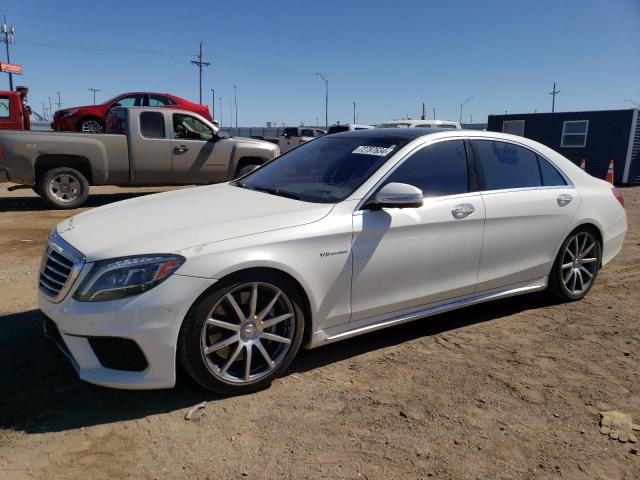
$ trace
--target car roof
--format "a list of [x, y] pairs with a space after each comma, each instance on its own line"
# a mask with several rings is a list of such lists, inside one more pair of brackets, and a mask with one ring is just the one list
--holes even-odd
[[400, 140], [413, 139], [432, 134], [443, 132], [451, 132], [451, 129], [433, 128], [422, 128], [418, 129], [400, 128], [372, 128], [374, 129], [353, 130], [332, 134], [331, 137], [336, 138], [341, 137], [375, 139], [383, 139], [387, 140], [397, 138]]

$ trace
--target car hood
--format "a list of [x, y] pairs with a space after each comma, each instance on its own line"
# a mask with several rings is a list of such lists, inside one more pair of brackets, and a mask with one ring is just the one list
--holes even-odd
[[223, 184], [160, 193], [118, 202], [79, 214], [58, 224], [57, 231], [64, 239], [83, 253], [88, 262], [129, 255], [156, 253], [168, 253], [214, 242], [291, 227], [318, 221], [330, 212], [334, 205], [304, 202]]

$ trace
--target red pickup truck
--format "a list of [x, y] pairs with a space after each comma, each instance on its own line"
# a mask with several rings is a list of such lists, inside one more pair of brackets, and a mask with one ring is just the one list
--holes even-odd
[[28, 88], [23, 86], [18, 86], [15, 91], [0, 91], [0, 130], [31, 130], [30, 120], [31, 108], [26, 104], [27, 100]]

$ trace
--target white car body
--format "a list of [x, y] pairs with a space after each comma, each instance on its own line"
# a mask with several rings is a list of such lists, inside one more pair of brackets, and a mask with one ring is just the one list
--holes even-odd
[[[596, 227], [602, 237], [602, 266], [609, 262], [620, 251], [627, 227], [625, 211], [611, 192], [611, 185], [590, 176], [555, 151], [526, 138], [492, 132], [450, 130], [417, 134], [345, 200], [334, 204], [305, 202], [222, 184], [193, 188], [137, 198], [93, 209], [59, 223], [54, 233], [63, 249], [75, 248], [84, 258], [77, 276], [69, 281], [60, 298], [53, 299], [39, 290], [38, 303], [45, 315], [54, 321], [82, 380], [110, 387], [142, 389], [172, 387], [176, 379], [176, 341], [189, 307], [205, 292], [228, 274], [257, 267], [278, 270], [295, 279], [305, 294], [309, 309], [307, 348], [318, 347], [342, 339], [479, 302], [545, 289], [555, 257], [568, 233], [585, 222]], [[423, 207], [412, 209], [386, 209], [384, 218], [361, 209], [363, 202], [392, 169], [413, 150], [449, 139], [499, 139], [531, 149], [548, 159], [565, 174], [570, 184], [560, 187], [538, 187], [476, 192], [425, 199]], [[105, 302], [78, 302], [72, 295], [96, 261], [129, 255], [171, 253], [186, 257], [185, 263], [165, 282], [140, 295]], [[136, 341], [150, 365], [141, 372], [127, 372], [102, 367], [86, 338], [98, 336], [122, 337]], [[462, 204], [474, 204], [475, 214], [459, 220], [451, 212]], [[565, 208], [559, 208], [558, 197], [569, 194], [574, 200]], [[370, 130], [336, 135], [366, 134]]]
[[399, 120], [393, 121], [385, 122], [376, 126], [376, 128], [435, 128], [460, 129], [462, 128], [460, 123], [458, 122], [442, 120]]

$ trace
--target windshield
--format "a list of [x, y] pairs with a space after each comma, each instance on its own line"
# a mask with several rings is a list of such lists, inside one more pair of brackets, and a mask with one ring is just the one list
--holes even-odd
[[404, 138], [400, 140], [396, 137], [382, 138], [354, 137], [337, 137], [325, 136], [317, 139], [288, 152], [232, 184], [236, 186], [315, 203], [334, 203], [344, 200], [350, 195], [397, 151], [412, 139]]

